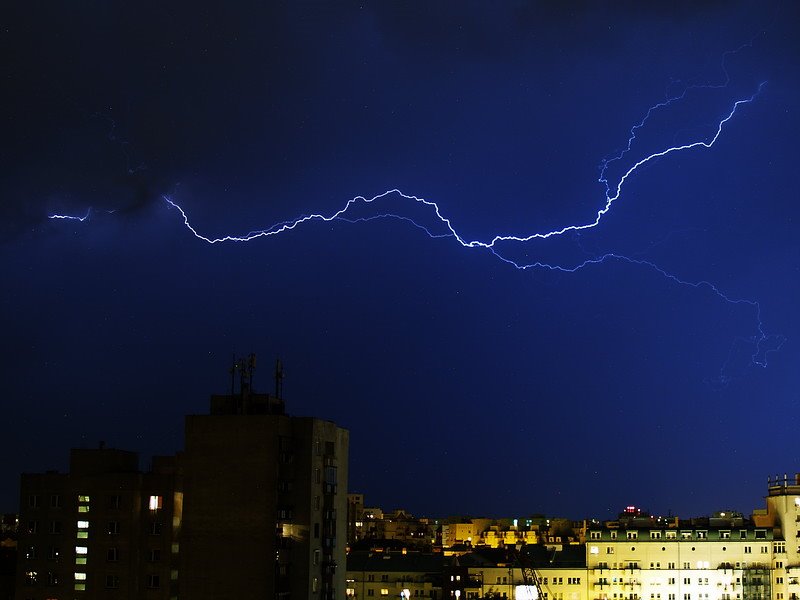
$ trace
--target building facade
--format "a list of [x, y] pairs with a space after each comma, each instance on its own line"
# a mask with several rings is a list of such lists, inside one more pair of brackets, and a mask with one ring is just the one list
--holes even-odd
[[139, 459], [135, 453], [101, 447], [95, 450], [78, 449], [71, 452], [69, 473], [22, 474], [16, 590], [18, 600], [85, 599], [105, 598], [166, 600], [177, 597], [177, 557], [182, 508], [182, 496], [178, 488], [174, 457], [155, 457], [151, 471], [141, 472], [138, 467]]
[[184, 506], [180, 559], [181, 597], [193, 600], [228, 598], [246, 599], [269, 598], [333, 600], [344, 596], [347, 528], [347, 488], [349, 433], [330, 421], [285, 415], [282, 401], [272, 396], [248, 393], [246, 388], [240, 396], [212, 396], [211, 414], [186, 417], [186, 447], [179, 460], [183, 480]]

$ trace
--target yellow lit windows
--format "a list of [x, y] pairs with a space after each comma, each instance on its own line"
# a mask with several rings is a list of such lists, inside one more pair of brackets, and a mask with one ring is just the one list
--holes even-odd
[[151, 495], [149, 498], [149, 510], [153, 511], [162, 509], [163, 497], [156, 495]]

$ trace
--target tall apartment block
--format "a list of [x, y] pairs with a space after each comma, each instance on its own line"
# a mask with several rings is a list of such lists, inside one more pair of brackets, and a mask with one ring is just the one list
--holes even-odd
[[192, 600], [235, 598], [241, 600], [265, 598], [323, 600], [344, 599], [346, 562], [347, 516], [347, 488], [349, 432], [326, 420], [287, 416], [277, 388], [275, 396], [251, 393], [245, 384], [239, 394], [211, 397], [211, 414], [186, 417], [186, 448], [179, 461], [183, 478], [184, 505], [180, 560], [180, 597]]
[[275, 395], [252, 393], [250, 385], [254, 360], [247, 363], [234, 365], [241, 376], [240, 392], [211, 397], [211, 414], [186, 416], [185, 450], [174, 457], [155, 457], [150, 472], [140, 472], [136, 453], [110, 449], [72, 450], [69, 473], [24, 474], [21, 483], [21, 513], [16, 592], [18, 600], [144, 599], [333, 600], [345, 598], [349, 432], [326, 420], [285, 415], [277, 369]]
[[177, 537], [181, 521], [182, 496], [176, 487], [175, 457], [155, 457], [150, 472], [140, 472], [137, 453], [102, 448], [71, 450], [69, 473], [22, 474], [16, 596], [20, 600], [138, 598], [167, 600], [176, 596], [177, 562]]

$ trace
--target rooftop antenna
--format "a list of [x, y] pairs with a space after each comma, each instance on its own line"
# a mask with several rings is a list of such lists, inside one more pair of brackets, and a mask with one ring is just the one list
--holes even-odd
[[235, 351], [232, 354], [232, 359], [231, 366], [229, 370], [230, 375], [231, 379], [231, 397], [233, 397], [235, 392], [235, 380], [236, 366], [236, 362]]
[[280, 358], [276, 359], [275, 376], [275, 395], [278, 400], [282, 399], [283, 379], [283, 369], [282, 364]]
[[247, 372], [249, 383], [249, 387], [252, 392], [253, 389], [253, 374], [256, 367], [256, 355], [253, 353], [251, 353], [248, 358], [247, 368]]

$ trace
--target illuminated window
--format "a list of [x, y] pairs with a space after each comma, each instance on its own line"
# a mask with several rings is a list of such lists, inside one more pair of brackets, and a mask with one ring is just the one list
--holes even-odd
[[88, 547], [84, 546], [76, 546], [75, 549], [76, 555], [84, 555], [88, 554]]
[[34, 585], [37, 583], [38, 575], [37, 571], [25, 571], [25, 583], [28, 585]]
[[75, 564], [78, 565], [86, 565], [87, 563], [87, 559], [84, 555], [83, 557], [78, 556], [75, 560]]
[[81, 513], [87, 513], [90, 511], [90, 507], [87, 505], [80, 505], [78, 508], [78, 512]]
[[162, 496], [151, 495], [149, 498], [149, 510], [158, 510], [162, 508]]
[[59, 585], [59, 577], [58, 573], [52, 572], [48, 572], [47, 575], [47, 585], [50, 586], [55, 586]]
[[75, 591], [85, 591], [86, 588], [86, 584], [84, 583], [75, 583], [74, 588]]
[[79, 539], [87, 539], [88, 537], [88, 531], [84, 530], [81, 530], [77, 532], [77, 536], [75, 536]]
[[89, 503], [90, 501], [90, 496], [86, 495], [79, 495], [78, 498], [78, 503]]
[[77, 523], [77, 528], [80, 529], [88, 529], [89, 527], [89, 521], [83, 520], [79, 520]]
[[381, 588], [380, 593], [381, 596], [388, 596], [389, 592], [390, 591], [386, 588]]
[[77, 581], [84, 581], [88, 578], [85, 572], [75, 572], [74, 575], [74, 579]]

